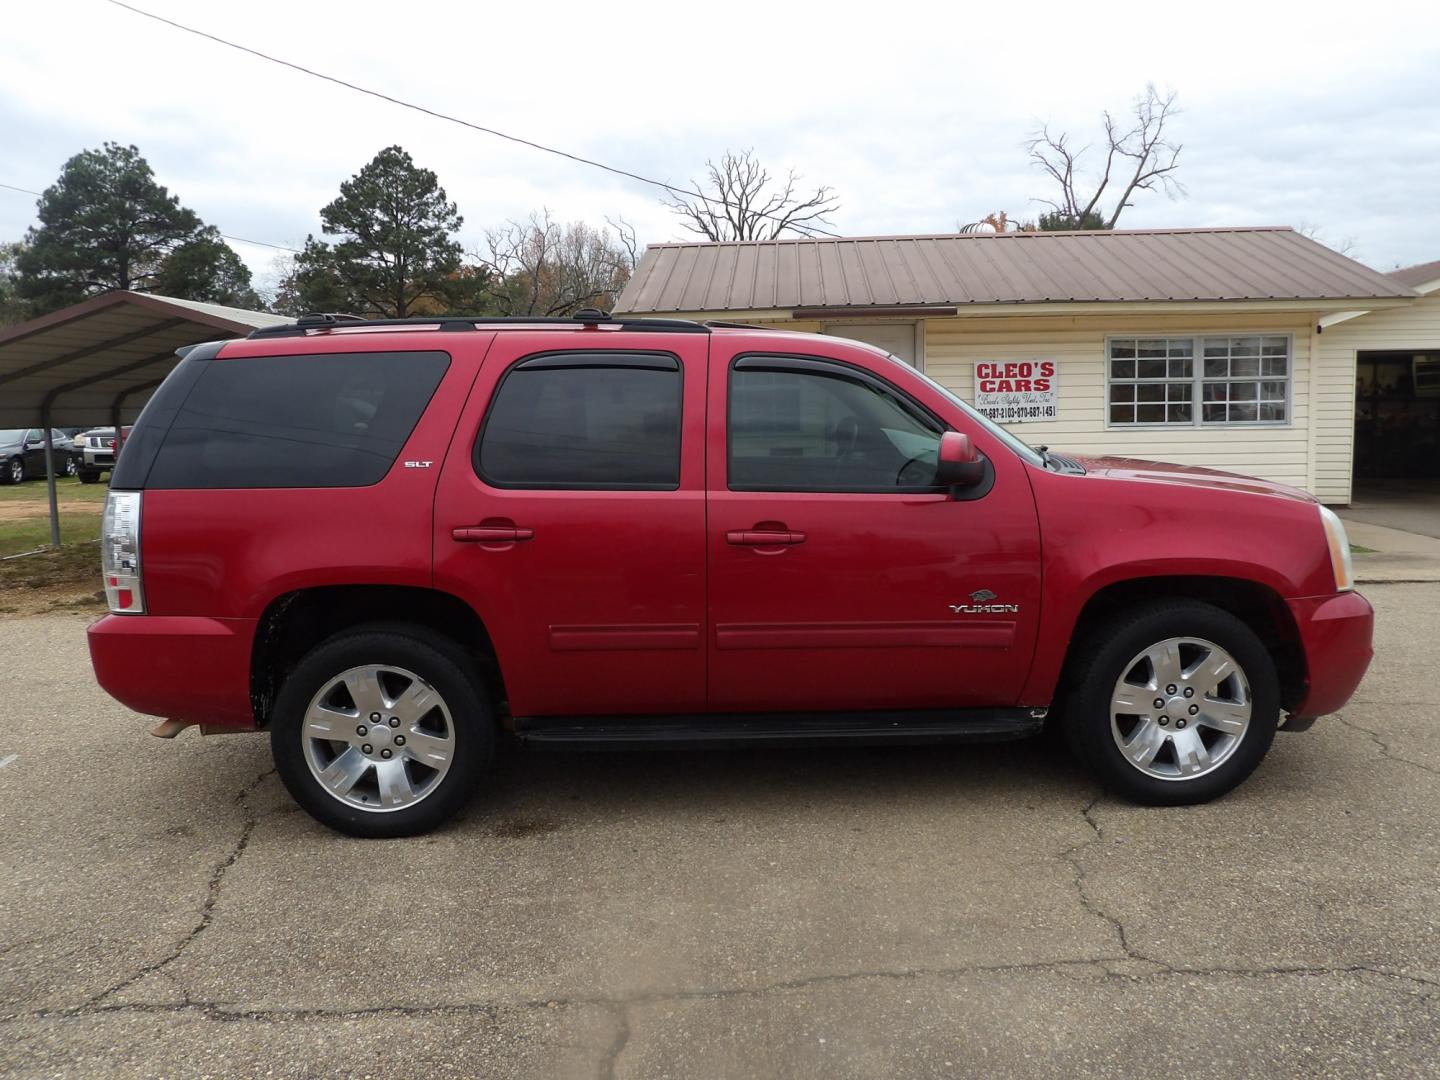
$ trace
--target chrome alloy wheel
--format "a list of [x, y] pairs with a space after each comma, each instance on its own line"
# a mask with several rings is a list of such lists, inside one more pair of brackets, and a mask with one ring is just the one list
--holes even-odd
[[14, 458], [9, 465], [9, 473], [10, 483], [15, 484], [19, 484], [23, 482], [25, 478], [24, 462], [19, 458]]
[[423, 800], [439, 786], [455, 758], [455, 729], [450, 710], [436, 689], [411, 671], [388, 665], [366, 665], [346, 670], [326, 683], [310, 702], [300, 729], [304, 754], [312, 774], [332, 797], [355, 808], [380, 813], [402, 809]]
[[1242, 668], [1230, 653], [1216, 644], [1199, 638], [1179, 637], [1162, 640], [1140, 653], [1127, 665], [1114, 688], [1111, 703], [1111, 732], [1117, 746], [1129, 764], [1151, 778], [1170, 781], [1195, 779], [1217, 769], [1237, 750], [1249, 727], [1253, 703], [1250, 687]]

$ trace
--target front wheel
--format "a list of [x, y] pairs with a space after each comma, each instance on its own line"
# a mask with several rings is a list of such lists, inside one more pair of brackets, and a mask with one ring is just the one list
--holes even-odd
[[1236, 616], [1203, 602], [1178, 600], [1148, 606], [1100, 625], [1071, 668], [1079, 679], [1064, 710], [1065, 735], [1072, 748], [1111, 789], [1137, 802], [1159, 805], [1181, 805], [1205, 802], [1228, 792], [1250, 776], [1268, 750], [1279, 722], [1279, 687], [1273, 661], [1255, 633]]
[[430, 830], [453, 815], [473, 792], [491, 756], [495, 739], [493, 715], [462, 651], [449, 640], [420, 627], [355, 630], [327, 640], [306, 655], [285, 682], [277, 698], [271, 728], [272, 752], [282, 781], [299, 804], [321, 822], [338, 831], [361, 837], [400, 837]]
[[79, 469], [77, 473], [82, 484], [93, 484], [99, 482], [101, 474], [98, 472]]
[[12, 484], [20, 484], [25, 480], [26, 476], [24, 461], [19, 456], [6, 463], [4, 474], [6, 482]]

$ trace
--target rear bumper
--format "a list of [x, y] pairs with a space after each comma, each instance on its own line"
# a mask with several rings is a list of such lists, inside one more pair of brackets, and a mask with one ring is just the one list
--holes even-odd
[[87, 634], [92, 663], [99, 685], [118, 701], [136, 712], [201, 724], [212, 730], [254, 730], [255, 722], [250, 699], [250, 657], [255, 628], [254, 620], [138, 615], [107, 615], [90, 626]]
[[1303, 721], [1335, 712], [1344, 706], [1361, 682], [1372, 658], [1373, 608], [1363, 596], [1353, 591], [1334, 595], [1294, 599], [1286, 601], [1298, 628], [1305, 656], [1308, 679], [1302, 699], [1290, 710], [1293, 717]]

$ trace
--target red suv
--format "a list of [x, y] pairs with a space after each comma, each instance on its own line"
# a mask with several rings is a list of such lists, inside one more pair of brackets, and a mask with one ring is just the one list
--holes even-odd
[[1148, 804], [1187, 804], [1224, 794], [1257, 767], [1282, 719], [1295, 730], [1346, 703], [1371, 659], [1372, 608], [1353, 588], [1342, 523], [1305, 493], [1257, 479], [1133, 460], [1073, 458], [1024, 444], [920, 372], [870, 346], [832, 337], [676, 320], [621, 320], [586, 311], [573, 319], [349, 321], [325, 315], [190, 350], [146, 407], [115, 470], [104, 519], [104, 578], [111, 612], [88, 630], [98, 682], [127, 707], [167, 718], [157, 735], [198, 723], [205, 732], [268, 730], [280, 775], [297, 801], [324, 823], [351, 834], [394, 837], [436, 826], [477, 787], [502, 729], [526, 743], [578, 745], [747, 741], [998, 739], [1035, 734], [1051, 714], [1079, 755], [1112, 790]]

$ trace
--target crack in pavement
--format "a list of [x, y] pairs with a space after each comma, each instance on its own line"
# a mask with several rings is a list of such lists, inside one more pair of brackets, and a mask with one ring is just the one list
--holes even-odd
[[[1156, 963], [1160, 970], [1139, 974], [1114, 971], [1104, 965], [1132, 958], [1116, 955], [1022, 963], [971, 965], [947, 968], [878, 969], [807, 976], [760, 985], [635, 992], [616, 996], [583, 996], [404, 1005], [384, 1005], [353, 1009], [297, 1008], [238, 1008], [228, 1002], [190, 999], [184, 1002], [92, 1003], [65, 1009], [43, 1009], [0, 1015], [0, 1023], [29, 1019], [61, 1019], [91, 1017], [104, 1014], [161, 1014], [194, 1013], [212, 1020], [274, 1022], [321, 1020], [351, 1020], [372, 1017], [425, 1018], [435, 1016], [483, 1016], [496, 1021], [505, 1010], [519, 1010], [592, 1007], [614, 1011], [621, 1027], [604, 1060], [612, 1067], [630, 1036], [628, 1012], [633, 1006], [754, 997], [865, 980], [917, 981], [921, 979], [1089, 970], [1108, 982], [1147, 983], [1176, 978], [1307, 978], [1369, 975], [1440, 992], [1440, 981], [1365, 964], [1338, 966], [1279, 965], [1256, 967], [1178, 967]], [[1395, 990], [1426, 1002], [1436, 994]]]
[[629, 1011], [629, 1002], [618, 1005], [614, 1010], [616, 1015], [617, 1029], [615, 1037], [599, 1063], [598, 1074], [600, 1080], [614, 1080], [618, 1061], [629, 1041], [631, 1034]]
[[1389, 744], [1375, 731], [1358, 724], [1341, 714], [1335, 714], [1332, 718], [1342, 724], [1366, 735], [1379, 749], [1381, 756], [1396, 762], [1408, 765], [1434, 775], [1440, 776], [1440, 770], [1394, 753], [1390, 749]]
[[1117, 959], [1126, 959], [1156, 964], [1163, 967], [1167, 965], [1142, 954], [1130, 944], [1123, 922], [1100, 906], [1090, 895], [1086, 885], [1086, 875], [1080, 854], [1085, 849], [1103, 839], [1103, 830], [1092, 814], [1094, 809], [1104, 796], [1104, 788], [1080, 810], [1082, 817], [1094, 835], [1066, 849], [1060, 856], [1071, 866], [1074, 876], [1074, 885], [1082, 907], [1088, 912], [1109, 924], [1114, 931], [1125, 956]]
[[[258, 815], [248, 802], [249, 796], [264, 780], [276, 771], [273, 767], [261, 773], [243, 787], [233, 800], [242, 810], [242, 825], [239, 837], [225, 858], [216, 864], [208, 881], [206, 894], [196, 925], [177, 942], [171, 952], [159, 960], [142, 966], [134, 973], [90, 998], [80, 1007], [81, 1011], [100, 1005], [109, 997], [132, 986], [150, 974], [163, 973], [165, 968], [179, 958], [192, 943], [211, 925], [226, 875], [244, 853], [259, 819]], [[170, 980], [189, 1003], [190, 995], [178, 981], [171, 976]]]

